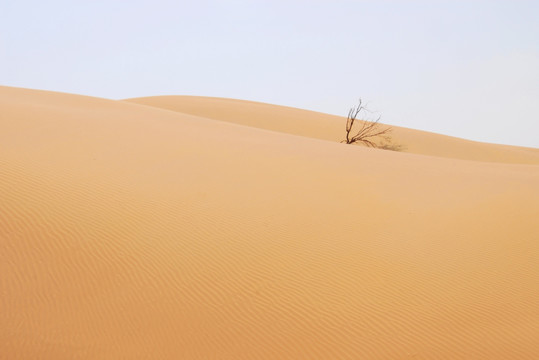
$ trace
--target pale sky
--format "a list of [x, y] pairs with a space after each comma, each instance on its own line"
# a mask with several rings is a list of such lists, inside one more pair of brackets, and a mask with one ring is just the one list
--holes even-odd
[[0, 85], [59, 91], [114, 99], [159, 95], [195, 95], [237, 98], [290, 106], [345, 116], [360, 97], [381, 116], [384, 123], [435, 132], [479, 141], [539, 147], [539, 1], [497, 0], [353, 1], [309, 1], [297, 0], [251, 1], [75, 0], [0, 0]]

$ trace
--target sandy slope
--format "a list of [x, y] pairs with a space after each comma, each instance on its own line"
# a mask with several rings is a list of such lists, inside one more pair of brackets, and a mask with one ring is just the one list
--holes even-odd
[[[338, 142], [344, 139], [345, 118], [316, 112], [287, 107], [241, 100], [205, 97], [185, 96], [158, 96], [152, 97], [128, 99], [125, 101], [171, 110], [188, 114], [270, 130]], [[393, 144], [402, 146], [402, 151], [419, 154], [470, 160], [509, 163], [539, 164], [539, 149], [482, 143], [400, 127], [393, 127], [392, 138]]]
[[[0, 359], [116, 359], [120, 358], [187, 359], [536, 359], [539, 355], [539, 226], [539, 166], [470, 161], [362, 148], [309, 138], [263, 130], [132, 103], [0, 86]], [[536, 150], [496, 147], [501, 160], [532, 161]], [[456, 145], [477, 149], [468, 158], [489, 157], [489, 146], [452, 139]], [[284, 114], [289, 110], [265, 105], [270, 113]], [[436, 143], [431, 151], [455, 151]], [[226, 106], [241, 108], [241, 102], [228, 101]]]

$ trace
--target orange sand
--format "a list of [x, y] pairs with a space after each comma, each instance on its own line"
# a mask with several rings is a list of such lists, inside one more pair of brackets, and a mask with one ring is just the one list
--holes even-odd
[[226, 99], [186, 97], [159, 97], [118, 101], [0, 86], [0, 359], [529, 359], [539, 358], [539, 150], [481, 143], [396, 127], [394, 140], [406, 148], [404, 153], [340, 144], [344, 118], [278, 106]]

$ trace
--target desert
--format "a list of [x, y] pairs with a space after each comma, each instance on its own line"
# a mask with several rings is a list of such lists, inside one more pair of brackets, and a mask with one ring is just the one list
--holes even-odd
[[391, 138], [403, 148], [397, 151], [342, 144], [344, 118], [301, 109], [234, 99], [188, 96], [162, 96], [114, 100], [66, 93], [1, 86], [0, 95], [0, 359], [108, 359], [131, 358], [166, 359], [537, 359], [539, 352], [539, 149], [484, 143], [395, 126]]

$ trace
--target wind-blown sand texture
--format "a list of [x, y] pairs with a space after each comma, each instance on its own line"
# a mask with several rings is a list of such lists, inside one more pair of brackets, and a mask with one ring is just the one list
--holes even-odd
[[344, 118], [284, 107], [235, 100], [194, 97], [157, 97], [120, 101], [0, 86], [0, 359], [529, 359], [539, 359], [539, 150], [474, 142], [397, 127], [393, 136], [405, 151], [396, 152], [342, 144]]

